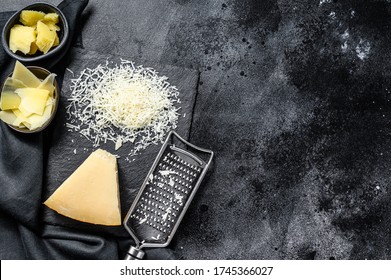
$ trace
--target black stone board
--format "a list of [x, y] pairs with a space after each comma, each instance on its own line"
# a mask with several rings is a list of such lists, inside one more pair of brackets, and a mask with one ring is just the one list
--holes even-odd
[[[107, 61], [119, 63], [121, 58], [134, 61], [135, 65], [141, 65], [154, 68], [161, 75], [167, 76], [171, 85], [175, 85], [180, 93], [179, 97], [181, 101], [177, 127], [175, 131], [188, 140], [197, 88], [198, 71], [189, 69], [137, 60], [132, 60], [131, 56], [127, 57], [122, 57], [78, 49], [74, 49], [64, 79], [59, 107], [53, 126], [53, 136], [49, 152], [46, 176], [46, 186], [43, 197], [43, 201], [47, 199], [77, 168], [95, 149], [92, 143], [77, 132], [72, 132], [66, 127], [67, 119], [66, 107], [69, 103], [71, 80], [79, 75], [82, 70], [88, 67], [93, 68], [99, 64], [103, 64]], [[117, 161], [118, 165], [122, 218], [124, 218], [139, 189], [160, 149], [161, 145], [151, 145], [134, 157], [134, 161], [124, 160], [133, 145], [126, 143], [116, 151], [113, 143], [106, 143], [99, 147], [119, 156]], [[114, 227], [99, 226], [80, 222], [65, 217], [46, 207], [43, 207], [43, 219], [47, 224], [61, 225], [88, 231], [110, 233], [123, 236], [128, 236], [122, 226]]]

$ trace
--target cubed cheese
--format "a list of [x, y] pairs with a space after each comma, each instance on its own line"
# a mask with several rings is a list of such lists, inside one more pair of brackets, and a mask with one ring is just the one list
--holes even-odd
[[26, 26], [18, 25], [16, 25], [11, 28], [10, 32], [9, 47], [12, 52], [16, 53], [17, 51], [21, 51], [22, 53], [27, 54], [30, 52], [31, 48], [31, 44], [36, 40], [36, 36], [34, 28]]

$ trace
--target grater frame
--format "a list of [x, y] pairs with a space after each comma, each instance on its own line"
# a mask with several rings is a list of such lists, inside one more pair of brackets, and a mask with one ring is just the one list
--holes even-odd
[[[181, 137], [174, 131], [170, 131], [144, 180], [142, 185], [135, 198], [123, 222], [125, 228], [131, 236], [136, 244], [136, 246], [132, 246], [127, 253], [125, 259], [142, 259], [144, 255], [142, 248], [155, 248], [168, 246], [172, 240], [179, 226], [197, 191], [212, 161], [214, 155], [213, 151], [199, 147], [187, 141]], [[162, 243], [142, 242], [133, 230], [128, 226], [128, 222], [147, 186], [150, 176], [154, 172], [164, 153], [169, 146], [174, 150], [178, 150], [182, 153], [186, 154], [197, 161], [201, 161], [203, 168], [196, 183], [192, 189], [166, 241], [167, 242]], [[188, 148], [189, 147], [199, 153], [203, 153], [209, 155], [207, 162], [203, 160], [196, 154], [191, 152], [187, 149], [180, 148], [175, 145], [174, 140], [184, 145]]]

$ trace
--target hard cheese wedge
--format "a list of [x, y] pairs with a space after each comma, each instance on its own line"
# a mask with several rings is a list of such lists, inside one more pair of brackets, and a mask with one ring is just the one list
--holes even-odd
[[101, 149], [98, 149], [89, 156], [80, 166], [44, 203], [50, 208], [63, 215], [79, 221], [96, 224], [112, 226], [121, 225], [121, 221], [117, 167], [116, 157], [108, 152]]

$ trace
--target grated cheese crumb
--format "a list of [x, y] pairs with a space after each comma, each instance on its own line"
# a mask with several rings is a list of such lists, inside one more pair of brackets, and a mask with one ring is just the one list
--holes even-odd
[[112, 65], [107, 61], [105, 65], [99, 65], [93, 69], [87, 68], [83, 70], [79, 76], [72, 80], [70, 103], [66, 108], [69, 122], [65, 126], [72, 131], [77, 132], [93, 143], [93, 147], [98, 147], [103, 143], [112, 142], [116, 150], [126, 143], [133, 144], [128, 155], [132, 157], [152, 144], [158, 144], [163, 142], [168, 131], [176, 128], [179, 114], [175, 104], [180, 103], [178, 89], [169, 84], [166, 76], [159, 76], [154, 69], [141, 66], [135, 66], [133, 62], [121, 59], [120, 64]]
[[118, 150], [122, 145], [122, 139], [120, 138], [118, 138], [115, 144], [115, 150]]
[[74, 73], [71, 69], [67, 68], [65, 69], [72, 74], [74, 77]]

